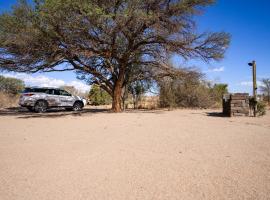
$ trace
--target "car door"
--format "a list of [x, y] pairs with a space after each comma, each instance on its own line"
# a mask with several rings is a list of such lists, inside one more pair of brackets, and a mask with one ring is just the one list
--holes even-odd
[[71, 94], [64, 90], [59, 90], [60, 96], [59, 94], [59, 98], [61, 106], [68, 107], [72, 107], [74, 102], [74, 99]]
[[60, 103], [59, 96], [59, 91], [57, 95], [57, 92], [53, 89], [48, 89], [45, 91], [46, 95], [46, 99], [49, 105], [49, 107], [58, 107]]

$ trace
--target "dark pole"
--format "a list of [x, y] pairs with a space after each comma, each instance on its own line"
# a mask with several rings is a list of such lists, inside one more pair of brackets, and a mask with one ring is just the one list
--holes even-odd
[[248, 63], [249, 66], [252, 66], [253, 82], [253, 93], [254, 103], [253, 107], [254, 111], [254, 117], [256, 117], [257, 107], [257, 88], [256, 73], [256, 62], [254, 61], [251, 62], [253, 63]]

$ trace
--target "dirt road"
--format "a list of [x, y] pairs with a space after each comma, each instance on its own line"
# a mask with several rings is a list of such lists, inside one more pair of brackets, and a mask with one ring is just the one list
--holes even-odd
[[216, 113], [206, 110], [199, 111], [193, 110], [159, 111], [141, 111], [116, 114], [95, 110], [87, 110], [80, 114], [64, 112], [52, 112], [41, 115], [7, 110], [0, 112], [0, 200], [109, 200], [130, 200], [141, 199], [166, 200], [181, 199], [185, 200], [208, 199], [270, 199], [270, 115], [260, 118], [225, 118]]

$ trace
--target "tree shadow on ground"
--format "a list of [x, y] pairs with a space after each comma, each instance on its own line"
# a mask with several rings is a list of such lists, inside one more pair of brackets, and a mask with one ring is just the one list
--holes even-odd
[[223, 112], [206, 112], [206, 116], [213, 117], [219, 117], [228, 118], [229, 116], [224, 114]]
[[122, 112], [124, 113], [143, 113], [162, 114], [167, 111], [170, 111], [167, 109], [126, 109], [126, 110]]
[[[114, 113], [110, 110], [112, 109], [98, 108], [88, 108], [90, 107], [85, 108], [81, 111], [68, 111], [64, 109], [59, 108], [55, 109], [50, 109], [45, 113], [39, 113], [31, 112], [25, 108], [19, 107], [10, 107], [12, 108], [0, 109], [0, 117], [3, 116], [7, 116], [16, 117], [21, 119], [36, 118], [55, 118], [69, 116], [77, 117], [84, 116], [89, 116], [94, 114], [107, 113]], [[161, 110], [138, 110], [128, 109], [123, 112], [125, 113], [149, 113], [160, 114], [164, 112]]]
[[97, 113], [110, 113], [110, 110], [108, 109], [104, 109], [98, 108], [100, 109], [92, 108], [85, 108], [81, 111], [76, 111], [78, 112], [72, 111], [68, 111], [64, 109], [51, 109], [49, 110], [45, 113], [39, 113], [31, 112], [24, 108], [18, 107], [10, 107], [12, 108], [8, 108], [0, 110], [0, 116], [13, 116], [19, 118], [25, 119], [30, 118], [54, 118], [68, 116], [82, 116], [89, 115]]

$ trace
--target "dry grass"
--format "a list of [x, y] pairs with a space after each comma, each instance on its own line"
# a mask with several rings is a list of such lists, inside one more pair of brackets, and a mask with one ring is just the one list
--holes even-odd
[[147, 96], [143, 97], [139, 104], [139, 109], [157, 109], [159, 106], [159, 97], [157, 96]]
[[0, 108], [5, 108], [17, 106], [18, 104], [19, 95], [11, 95], [1, 92], [0, 93]]

